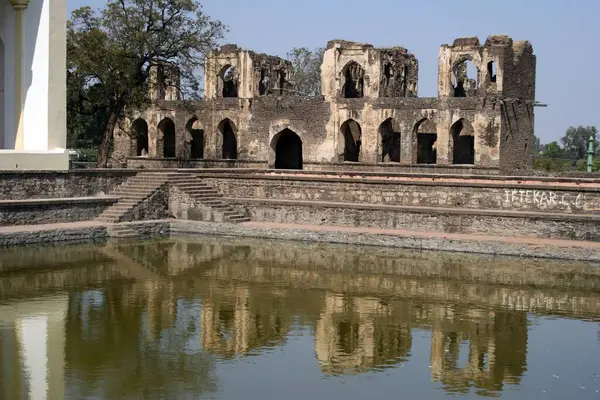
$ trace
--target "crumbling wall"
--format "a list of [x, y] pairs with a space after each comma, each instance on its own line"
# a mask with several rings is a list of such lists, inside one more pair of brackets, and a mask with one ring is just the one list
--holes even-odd
[[379, 97], [417, 97], [418, 79], [418, 62], [415, 56], [402, 47], [396, 47], [388, 49], [379, 49], [380, 61], [381, 78], [379, 90]]

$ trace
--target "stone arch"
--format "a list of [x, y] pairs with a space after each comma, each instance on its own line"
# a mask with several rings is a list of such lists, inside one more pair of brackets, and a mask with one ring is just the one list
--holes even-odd
[[423, 118], [415, 124], [414, 131], [415, 137], [415, 141], [417, 148], [417, 158], [416, 160], [417, 164], [437, 164], [437, 128], [434, 122], [427, 118]]
[[343, 144], [342, 151], [340, 155], [341, 161], [360, 162], [360, 151], [362, 142], [362, 130], [360, 124], [353, 119], [348, 119], [340, 126], [341, 142]]
[[158, 123], [158, 128], [161, 137], [163, 149], [163, 158], [172, 158], [176, 157], [176, 142], [175, 125], [172, 119], [166, 117]]
[[394, 128], [394, 124], [392, 118], [390, 117], [380, 124], [378, 129], [380, 148], [380, 162], [400, 162], [401, 146], [401, 132], [397, 129]]
[[222, 151], [222, 159], [237, 159], [237, 148], [238, 144], [237, 139], [237, 128], [234, 122], [227, 118], [226, 118], [219, 123], [218, 128], [220, 134]]
[[296, 169], [301, 170], [303, 167], [303, 144], [299, 135], [289, 128], [285, 128], [274, 136], [271, 141], [271, 149], [275, 156], [274, 165], [275, 169]]
[[453, 164], [466, 164], [473, 165], [475, 160], [474, 137], [474, 131], [472, 126], [469, 121], [461, 118], [452, 125], [451, 130], [452, 156]]
[[191, 139], [190, 142], [190, 158], [195, 159], [200, 159], [204, 158], [205, 138], [204, 132], [204, 128], [201, 123], [196, 117], [191, 117], [193, 118], [189, 119], [186, 125], [186, 131]]
[[132, 140], [133, 145], [131, 150], [135, 149], [135, 156], [139, 157], [142, 156], [147, 156], [149, 152], [149, 144], [148, 125], [146, 121], [142, 118], [138, 118], [132, 122], [130, 130], [130, 136]]
[[473, 62], [473, 56], [470, 54], [463, 54], [453, 64], [451, 71], [451, 78], [453, 89], [454, 97], [471, 97], [476, 95], [479, 85], [479, 69]]
[[238, 84], [236, 74], [236, 68], [230, 64], [228, 64], [222, 67], [218, 75], [219, 83], [218, 87], [219, 93], [221, 97], [238, 97]]
[[365, 71], [362, 66], [355, 61], [349, 61], [344, 67], [341, 72], [340, 79], [342, 86], [341, 95], [345, 98], [362, 98], [364, 95], [364, 85]]
[[6, 103], [5, 98], [5, 51], [4, 44], [1, 37], [0, 39], [0, 149], [4, 149], [6, 145], [5, 142], [5, 129], [6, 121], [4, 113], [5, 103]]

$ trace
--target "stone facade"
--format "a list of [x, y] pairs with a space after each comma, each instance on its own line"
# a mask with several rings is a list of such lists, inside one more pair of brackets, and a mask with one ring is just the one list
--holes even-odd
[[176, 91], [162, 90], [151, 95], [156, 100], [150, 109], [131, 113], [115, 133], [115, 161], [124, 165], [147, 168], [146, 164], [154, 166], [173, 167], [174, 161], [188, 167], [187, 161], [204, 161], [198, 168], [212, 164], [290, 169], [325, 169], [332, 165], [340, 169], [386, 165], [409, 166], [414, 164], [495, 169], [506, 173], [527, 172], [531, 164], [533, 137], [536, 59], [529, 41], [514, 42], [508, 36], [490, 36], [482, 46], [477, 38], [461, 38], [439, 49], [438, 98], [418, 98], [418, 62], [415, 56], [401, 47], [381, 49], [366, 44], [337, 40], [328, 42], [321, 68], [322, 96], [309, 97], [295, 91], [293, 66], [285, 60], [244, 50], [230, 44], [207, 57], [205, 72], [205, 98], [201, 101], [181, 101]]

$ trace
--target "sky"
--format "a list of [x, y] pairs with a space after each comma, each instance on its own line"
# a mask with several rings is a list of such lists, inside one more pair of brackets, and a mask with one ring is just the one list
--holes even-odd
[[[323, 48], [330, 39], [343, 39], [372, 44], [376, 47], [404, 46], [419, 59], [419, 97], [437, 97], [437, 58], [440, 45], [452, 43], [456, 37], [478, 36], [482, 43], [491, 34], [507, 34], [515, 40], [527, 40], [531, 42], [537, 59], [536, 100], [549, 106], [536, 109], [535, 132], [544, 144], [559, 139], [569, 126], [592, 125], [600, 128], [600, 9], [600, 0], [506, 0], [502, 1], [480, 0], [295, 0], [200, 0], [206, 14], [227, 24], [229, 30], [223, 43], [233, 43], [250, 50], [284, 57], [292, 47]], [[85, 5], [101, 9], [107, 0], [68, 0], [69, 11]]]

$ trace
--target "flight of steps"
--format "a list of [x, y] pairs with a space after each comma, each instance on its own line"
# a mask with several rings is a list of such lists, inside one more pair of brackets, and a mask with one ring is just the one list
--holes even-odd
[[109, 194], [113, 196], [119, 197], [119, 201], [102, 212], [95, 220], [108, 223], [115, 223], [122, 222], [127, 215], [132, 212], [135, 207], [154, 193], [158, 188], [166, 183], [168, 179], [167, 174], [140, 173], [135, 176], [130, 178]]
[[192, 174], [180, 173], [169, 174], [169, 183], [175, 186], [201, 204], [212, 209], [216, 212], [221, 214], [224, 222], [234, 223], [238, 223], [250, 221], [250, 219], [243, 214], [237, 211], [229, 204], [222, 199], [222, 195], [214, 188]]
[[107, 232], [109, 238], [122, 239], [134, 239], [142, 236], [137, 232], [126, 225], [120, 224], [113, 225], [107, 226]]

